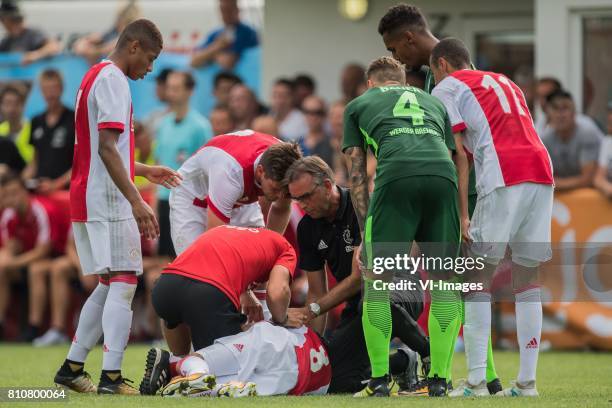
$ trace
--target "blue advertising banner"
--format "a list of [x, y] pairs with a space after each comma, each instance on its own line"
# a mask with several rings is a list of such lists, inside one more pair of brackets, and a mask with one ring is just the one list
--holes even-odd
[[[21, 65], [21, 54], [15, 53], [0, 54], [0, 82], [16, 80], [32, 81], [32, 88], [25, 107], [25, 117], [31, 118], [45, 109], [44, 101], [39, 88], [37, 78], [41, 71], [48, 68], [54, 68], [60, 71], [64, 77], [65, 90], [62, 99], [67, 106], [73, 106], [78, 88], [82, 78], [87, 71], [89, 66], [83, 58], [70, 55], [62, 55], [27, 65]], [[160, 71], [165, 68], [191, 70], [197, 82], [192, 99], [192, 104], [198, 111], [207, 116], [216, 103], [212, 93], [214, 77], [221, 69], [215, 64], [193, 70], [189, 65], [190, 56], [184, 54], [162, 53], [155, 62], [153, 72], [140, 81], [130, 81], [135, 119], [140, 120], [146, 119], [149, 114], [157, 109], [161, 109], [162, 105], [155, 95], [155, 78]], [[234, 71], [256, 94], [260, 95], [261, 52], [260, 48], [252, 48], [244, 52]]]

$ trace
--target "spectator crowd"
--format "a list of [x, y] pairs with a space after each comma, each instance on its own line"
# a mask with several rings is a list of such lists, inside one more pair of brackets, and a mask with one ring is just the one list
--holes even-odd
[[[38, 81], [47, 109], [29, 120], [23, 116], [29, 87], [19, 82], [0, 83], [0, 340], [17, 339], [41, 346], [68, 342], [75, 306], [97, 284], [96, 280], [79, 274], [79, 264], [70, 230], [68, 192], [75, 135], [73, 109], [61, 103], [63, 88], [62, 72], [48, 68], [39, 75]], [[318, 155], [334, 169], [337, 185], [347, 186], [347, 168], [340, 150], [343, 134], [343, 115], [346, 104], [366, 90], [365, 67], [356, 63], [345, 65], [337, 84], [342, 97], [331, 102], [318, 95], [316, 80], [307, 74], [280, 78], [273, 82], [267, 105], [232, 70], [244, 51], [259, 44], [257, 33], [241, 21], [236, 0], [219, 0], [219, 6], [224, 26], [211, 32], [202, 45], [193, 52], [191, 67], [217, 63], [222, 69], [215, 77], [212, 97], [217, 103], [206, 118], [189, 104], [197, 81], [187, 70], [162, 70], [156, 78], [156, 96], [164, 107], [134, 126], [138, 161], [157, 163], [176, 169], [205, 143], [217, 135], [250, 128], [299, 144], [305, 155]], [[583, 188], [595, 188], [612, 200], [612, 101], [608, 108], [607, 128], [604, 133], [593, 119], [578, 112], [571, 94], [553, 77], [530, 82], [534, 89], [524, 90], [526, 95], [531, 95], [543, 114], [533, 113], [538, 131], [553, 161], [556, 190], [561, 191]], [[154, 245], [143, 241], [144, 267], [142, 306], [142, 322], [133, 326], [143, 339], [160, 338], [159, 328], [148, 295], [161, 270], [175, 255], [170, 236], [168, 190], [162, 187], [156, 189], [145, 181], [136, 180], [142, 195], [157, 211], [161, 235]], [[0, 20], [7, 34], [0, 42], [0, 52], [22, 52], [24, 64], [57, 54], [60, 50], [58, 42], [26, 24], [25, 18], [13, 1], [3, 1], [0, 10]], [[115, 24], [105, 33], [91, 34], [73, 41], [71, 50], [94, 64], [111, 49], [123, 27], [139, 16], [139, 8], [132, 2], [118, 14]], [[410, 84], [422, 87], [422, 72], [411, 72], [408, 76]], [[370, 179], [374, 178], [375, 162], [371, 156], [368, 160]]]

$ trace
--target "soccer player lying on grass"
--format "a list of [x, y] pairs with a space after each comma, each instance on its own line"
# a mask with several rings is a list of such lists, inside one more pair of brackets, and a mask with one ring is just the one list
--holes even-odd
[[[217, 339], [214, 344], [190, 354], [177, 363], [176, 370], [177, 375], [161, 391], [161, 396], [226, 396], [230, 397], [284, 395], [325, 394], [330, 383], [332, 374], [328, 352], [320, 337], [312, 330], [306, 327], [290, 329], [265, 321], [253, 324], [247, 331], [238, 334]], [[148, 380], [154, 383], [160, 383], [170, 375], [169, 362], [169, 352], [153, 348], [148, 355], [144, 383]], [[163, 362], [154, 366], [154, 360], [158, 355]]]
[[286, 239], [276, 232], [262, 228], [250, 228], [230, 226], [221, 226], [205, 232], [195, 242], [164, 270], [152, 293], [152, 302], [158, 316], [164, 320], [163, 331], [171, 352], [176, 356], [185, 356], [190, 352], [192, 343], [195, 350], [210, 346], [216, 339], [241, 332], [246, 319], [241, 311], [245, 312], [251, 322], [263, 320], [263, 308], [248, 288], [267, 282], [267, 304], [274, 322], [285, 324], [288, 318], [287, 311], [290, 299], [290, 284], [296, 265], [296, 252]]
[[[142, 394], [155, 395], [160, 388], [162, 396], [181, 396], [236, 397], [251, 396], [325, 394], [332, 382], [346, 381], [347, 373], [352, 372], [355, 378], [367, 378], [369, 372], [359, 373], [363, 368], [359, 359], [353, 358], [342, 350], [342, 343], [363, 342], [363, 338], [354, 341], [355, 334], [343, 330], [339, 343], [329, 344], [320, 338], [317, 333], [308, 327], [291, 328], [265, 321], [253, 324], [246, 332], [217, 339], [212, 345], [191, 353], [174, 364], [170, 363], [170, 352], [156, 348], [148, 351], [145, 373], [140, 388]], [[417, 361], [413, 354], [405, 358], [401, 352], [392, 355], [391, 374], [396, 375], [410, 371], [416, 379]], [[341, 366], [339, 370], [332, 370], [332, 364]], [[365, 350], [365, 343], [360, 347]]]

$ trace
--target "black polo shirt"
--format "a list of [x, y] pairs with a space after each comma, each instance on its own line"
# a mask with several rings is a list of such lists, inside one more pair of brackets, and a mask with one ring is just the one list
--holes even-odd
[[49, 127], [46, 121], [46, 112], [36, 116], [32, 119], [30, 143], [34, 146], [37, 154], [37, 171], [36, 178], [46, 178], [55, 179], [61, 176], [69, 170], [72, 166], [74, 143], [75, 138], [74, 113], [75, 112], [65, 107], [63, 113], [58, 121], [53, 127]]
[[[351, 275], [352, 267], [353, 247], [360, 246], [361, 238], [359, 226], [348, 189], [338, 187], [341, 199], [336, 216], [331, 222], [324, 218], [314, 219], [306, 214], [299, 223], [297, 231], [298, 242], [300, 251], [299, 267], [306, 271], [316, 271], [324, 269], [326, 262], [335, 278], [339, 282]], [[346, 313], [356, 313], [361, 295], [357, 294], [347, 301]]]
[[19, 173], [24, 169], [25, 163], [19, 151], [14, 142], [7, 137], [0, 137], [0, 164], [6, 165], [12, 172]]

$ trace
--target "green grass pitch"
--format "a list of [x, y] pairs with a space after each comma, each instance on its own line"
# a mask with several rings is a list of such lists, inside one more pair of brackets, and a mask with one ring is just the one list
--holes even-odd
[[[520, 407], [524, 406], [553, 407], [612, 407], [612, 353], [573, 353], [547, 352], [540, 355], [538, 374], [538, 389], [541, 396], [537, 399], [506, 399], [490, 398], [474, 400], [464, 399], [432, 399], [424, 397], [398, 397], [386, 399], [375, 399], [357, 400], [348, 396], [301, 397], [262, 397], [238, 400], [180, 399], [163, 399], [159, 397], [131, 397], [70, 394], [67, 402], [38, 404], [30, 402], [14, 403], [0, 403], [0, 406], [11, 407], [58, 406], [81, 407], [166, 407], [170, 406], [193, 407], [211, 406], [240, 408], [247, 407], [288, 407], [296, 408], [333, 407], [371, 407], [376, 408], [418, 406], [439, 407]], [[51, 387], [53, 375], [65, 357], [67, 346], [38, 349], [28, 346], [0, 344], [0, 387]], [[129, 345], [124, 361], [124, 376], [133, 380], [137, 387], [144, 369], [144, 361], [148, 345]], [[505, 387], [516, 374], [519, 354], [512, 352], [495, 352], [496, 365]], [[86, 369], [96, 381], [100, 371], [102, 351], [98, 346], [91, 354]], [[454, 361], [455, 379], [466, 377], [464, 354], [456, 354]]]

